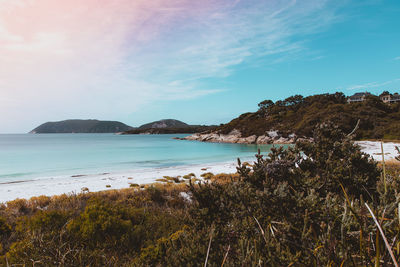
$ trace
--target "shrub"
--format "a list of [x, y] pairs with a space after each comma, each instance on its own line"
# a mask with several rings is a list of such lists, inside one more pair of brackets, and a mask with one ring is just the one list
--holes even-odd
[[[153, 256], [153, 265], [164, 265], [174, 258], [182, 266], [186, 264], [194, 266], [203, 264], [208, 248], [208, 241], [212, 239], [209, 258], [210, 265], [220, 265], [224, 260], [224, 255], [229, 255], [224, 264], [231, 267], [240, 264], [246, 266], [286, 266], [290, 265], [301, 266], [349, 265], [354, 261], [360, 264], [373, 261], [372, 244], [351, 233], [362, 230], [374, 235], [373, 228], [365, 226], [368, 218], [361, 207], [364, 199], [378, 206], [380, 194], [377, 190], [379, 177], [379, 171], [374, 161], [360, 151], [344, 133], [330, 123], [319, 125], [315, 132], [314, 137], [315, 143], [298, 143], [290, 149], [274, 148], [267, 157], [259, 154], [253, 166], [244, 166], [239, 163], [238, 172], [240, 176], [237, 180], [224, 184], [213, 181], [199, 185], [191, 184], [190, 189], [194, 202], [190, 210], [189, 228], [176, 242], [167, 242], [152, 250], [158, 257]], [[360, 242], [369, 247], [365, 252], [369, 256], [361, 255], [362, 259], [358, 262], [354, 257], [360, 253]], [[348, 208], [345, 196], [354, 204]], [[357, 218], [361, 218], [366, 223], [361, 225]]]
[[214, 175], [213, 173], [209, 172], [205, 173], [204, 173], [200, 175], [202, 177], [207, 180], [211, 179]]
[[9, 235], [11, 232], [11, 227], [9, 226], [4, 218], [0, 217], [0, 237], [3, 237]]
[[121, 205], [111, 205], [103, 201], [96, 199], [91, 199], [82, 214], [68, 224], [67, 229], [79, 240], [83, 240], [85, 244], [91, 247], [108, 248], [112, 247], [124, 250], [141, 248], [142, 236], [140, 224], [139, 222], [143, 219], [141, 209], [131, 209], [124, 207]]
[[43, 231], [53, 233], [59, 231], [66, 223], [69, 217], [68, 213], [60, 211], [42, 211], [40, 210], [33, 215], [33, 216], [25, 218], [17, 223], [16, 230], [20, 232], [35, 231]]

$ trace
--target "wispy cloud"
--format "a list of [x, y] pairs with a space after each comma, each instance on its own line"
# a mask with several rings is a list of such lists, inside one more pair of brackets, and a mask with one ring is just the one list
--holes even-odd
[[369, 82], [369, 83], [353, 85], [346, 88], [348, 90], [354, 90], [371, 89], [375, 88], [384, 87], [400, 81], [400, 78], [396, 79], [394, 79], [382, 82]]
[[396, 57], [395, 56], [394, 60], [400, 60], [400, 56]]
[[298, 57], [307, 49], [308, 36], [324, 29], [338, 19], [335, 1], [322, 0], [288, 1], [279, 0], [269, 1], [252, 0], [244, 1], [205, 0], [201, 1], [183, 0], [116, 0], [112, 1], [80, 0], [0, 0], [0, 99], [9, 99], [5, 105], [0, 106], [0, 112], [13, 112], [12, 116], [26, 118], [26, 112], [21, 111], [21, 107], [31, 110], [29, 115], [37, 120], [44, 117], [54, 119], [69, 116], [115, 117], [123, 113], [135, 111], [142, 106], [155, 101], [193, 98], [223, 92], [226, 88], [210, 88], [202, 82], [204, 78], [229, 76], [235, 71], [235, 67], [247, 62], [267, 61], [276, 63]]

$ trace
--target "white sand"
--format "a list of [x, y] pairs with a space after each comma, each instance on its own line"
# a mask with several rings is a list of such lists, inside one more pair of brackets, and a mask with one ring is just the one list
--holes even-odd
[[[127, 188], [129, 187], [130, 183], [143, 184], [155, 182], [155, 180], [164, 176], [182, 176], [193, 172], [199, 179], [202, 173], [211, 172], [215, 174], [222, 173], [236, 173], [236, 162], [226, 162], [224, 163], [219, 163], [162, 168], [151, 169], [133, 170], [129, 172], [120, 173], [100, 174], [75, 177], [65, 177], [45, 178], [19, 182], [6, 183], [0, 184], [0, 202], [4, 202], [18, 198], [29, 198], [34, 196], [47, 195], [47, 196], [58, 195], [65, 193], [78, 193], [82, 191], [82, 188], [86, 187], [92, 192], [105, 190]], [[112, 187], [105, 187], [110, 184]], [[207, 168], [206, 171], [201, 169]]]
[[[382, 161], [381, 147], [381, 143], [376, 141], [357, 141], [356, 143], [361, 147], [362, 151], [372, 156], [375, 160], [380, 161]], [[383, 145], [384, 155], [385, 161], [388, 160], [393, 160], [398, 154], [395, 148], [397, 145], [400, 149], [400, 143], [384, 142]]]
[[[82, 191], [82, 188], [86, 187], [91, 191], [98, 191], [114, 189], [128, 188], [130, 183], [142, 184], [151, 183], [164, 176], [175, 176], [193, 173], [199, 178], [202, 173], [211, 172], [215, 174], [222, 173], [236, 173], [236, 162], [226, 162], [220, 163], [162, 168], [151, 169], [133, 170], [129, 172], [104, 174], [89, 175], [77, 177], [61, 177], [38, 179], [28, 181], [0, 184], [0, 202], [4, 202], [18, 198], [29, 198], [34, 196], [45, 195], [49, 196], [67, 193], [78, 193]], [[382, 159], [380, 142], [370, 141], [360, 141], [355, 143], [360, 145], [363, 152], [370, 154], [376, 161], [381, 161]], [[397, 153], [395, 146], [400, 146], [400, 144], [392, 143], [383, 143], [385, 156], [385, 160], [393, 160]], [[106, 185], [112, 185], [108, 189]], [[208, 170], [200, 170], [206, 168]]]

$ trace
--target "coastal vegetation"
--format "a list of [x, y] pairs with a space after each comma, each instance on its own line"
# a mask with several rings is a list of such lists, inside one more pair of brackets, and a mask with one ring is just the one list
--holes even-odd
[[400, 139], [400, 102], [389, 104], [382, 102], [379, 97], [370, 94], [365, 97], [365, 101], [352, 103], [347, 103], [347, 97], [342, 93], [338, 92], [333, 94], [322, 94], [305, 97], [299, 95], [295, 95], [279, 101], [265, 100], [258, 104], [259, 109], [255, 112], [244, 113], [230, 122], [219, 126], [214, 132], [223, 134], [227, 134], [235, 130], [239, 131], [242, 137], [254, 136], [263, 136], [269, 131], [274, 130], [278, 131], [280, 135], [286, 137], [293, 133], [301, 137], [311, 137], [314, 129], [316, 125], [324, 121], [329, 121], [333, 122], [343, 131], [349, 133], [360, 119], [359, 127], [355, 136], [356, 139]]
[[163, 177], [161, 182], [151, 185], [137, 185], [129, 189], [48, 197], [44, 196], [11, 201], [0, 206], [0, 264], [10, 266], [238, 266], [395, 266], [400, 254], [400, 222], [398, 201], [400, 197], [400, 169], [398, 164], [387, 162], [384, 166], [379, 165], [352, 142], [354, 136], [349, 136], [331, 122], [317, 125], [312, 134], [314, 142], [298, 141], [296, 145], [287, 149], [275, 148], [267, 155], [258, 152], [254, 163], [242, 163], [238, 160], [237, 174], [218, 174], [206, 173], [204, 182], [197, 183], [193, 173], [180, 177]]

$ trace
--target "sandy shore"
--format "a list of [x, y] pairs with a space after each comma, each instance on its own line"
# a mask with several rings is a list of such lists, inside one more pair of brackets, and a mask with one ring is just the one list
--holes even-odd
[[[356, 143], [361, 147], [362, 151], [372, 156], [375, 160], [380, 161], [382, 160], [381, 149], [381, 143], [376, 141], [357, 141]], [[384, 141], [383, 146], [385, 161], [388, 160], [394, 160], [395, 156], [399, 155], [398, 154], [395, 148], [397, 145], [400, 149], [400, 144], [398, 143], [389, 142], [385, 142]]]
[[[218, 163], [172, 167], [151, 169], [133, 170], [129, 172], [113, 173], [107, 173], [91, 175], [74, 175], [67, 177], [62, 177], [39, 179], [24, 181], [19, 181], [0, 184], [0, 202], [4, 202], [18, 198], [29, 198], [34, 196], [45, 195], [49, 196], [75, 192], [78, 193], [82, 191], [82, 188], [87, 188], [91, 191], [100, 191], [110, 189], [115, 189], [128, 188], [131, 183], [144, 184], [155, 182], [155, 180], [164, 176], [182, 176], [193, 172], [198, 178], [202, 173], [211, 172], [215, 174], [220, 173], [232, 173], [236, 172], [236, 162], [226, 162], [224, 163]], [[109, 185], [112, 187], [107, 187]]]
[[[131, 183], [142, 184], [155, 182], [155, 180], [164, 176], [175, 176], [193, 173], [198, 177], [203, 173], [207, 172], [218, 173], [232, 173], [236, 172], [236, 162], [227, 162], [223, 163], [219, 163], [196, 165], [174, 167], [150, 169], [134, 170], [129, 172], [113, 173], [107, 173], [91, 175], [73, 175], [69, 177], [63, 177], [39, 179], [24, 181], [19, 181], [0, 184], [0, 202], [4, 202], [18, 198], [29, 198], [34, 196], [45, 195], [49, 196], [75, 192], [78, 193], [82, 191], [82, 188], [87, 188], [91, 191], [100, 191], [110, 189], [115, 189], [128, 188]], [[382, 158], [380, 142], [370, 141], [358, 141], [357, 144], [361, 147], [363, 152], [370, 154], [376, 160], [380, 162]], [[397, 153], [395, 146], [400, 146], [400, 144], [394, 143], [383, 143], [385, 160], [393, 160]]]

